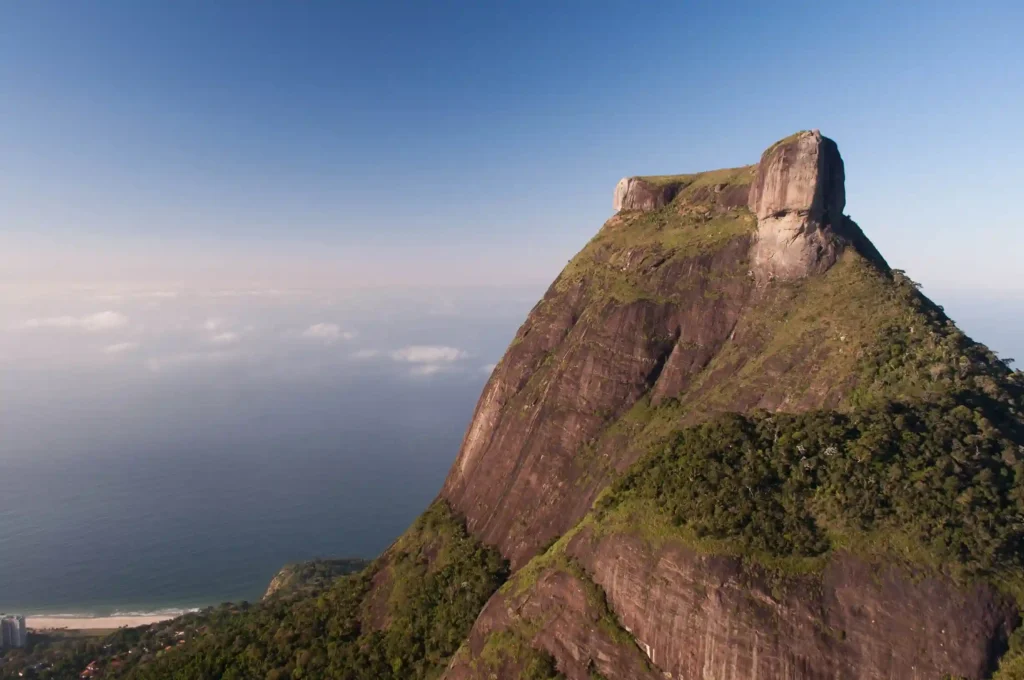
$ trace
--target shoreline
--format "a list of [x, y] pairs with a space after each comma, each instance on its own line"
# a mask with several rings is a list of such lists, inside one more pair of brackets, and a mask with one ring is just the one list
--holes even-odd
[[38, 632], [64, 630], [72, 631], [77, 630], [116, 629], [126, 627], [136, 627], [166, 621], [188, 613], [195, 610], [157, 612], [142, 614], [114, 614], [106, 616], [98, 616], [78, 615], [72, 616], [50, 615], [33, 615], [29, 614], [25, 616], [26, 629]]

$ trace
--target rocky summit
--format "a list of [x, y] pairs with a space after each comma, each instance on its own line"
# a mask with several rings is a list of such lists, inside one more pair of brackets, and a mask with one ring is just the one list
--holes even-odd
[[691, 174], [625, 178], [614, 188], [614, 214], [563, 270], [528, 316], [487, 383], [439, 498], [391, 548], [358, 574], [338, 576], [325, 567], [305, 570], [322, 576], [251, 607], [195, 614], [172, 625], [203, 632], [179, 650], [124, 669], [128, 677], [276, 677], [503, 679], [847, 680], [1024, 678], [1024, 415], [1024, 377], [959, 330], [902, 271], [891, 268], [845, 210], [844, 165], [837, 145], [816, 130], [794, 134], [770, 146], [755, 165]]

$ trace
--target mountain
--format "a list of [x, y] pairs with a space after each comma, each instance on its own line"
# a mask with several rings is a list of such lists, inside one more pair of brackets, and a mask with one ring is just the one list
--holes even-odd
[[[961, 332], [900, 270], [892, 269], [845, 211], [844, 166], [836, 143], [811, 130], [769, 146], [755, 165], [687, 175], [625, 178], [614, 190], [615, 214], [562, 272], [527, 317], [482, 393], [460, 451], [438, 498], [399, 540], [364, 571], [269, 598], [245, 611], [222, 607], [175, 622], [189, 640], [153, 659], [124, 661], [111, 677], [540, 679], [863, 680], [889, 678], [1024, 678], [1024, 634], [1018, 630], [1024, 587], [1024, 377]], [[113, 650], [142, 640], [152, 629], [116, 638]]]
[[892, 270], [854, 222], [845, 216], [844, 167], [836, 144], [815, 131], [799, 133], [770, 146], [755, 166], [692, 175], [624, 178], [614, 192], [617, 213], [561, 274], [525, 322], [486, 387], [443, 493], [476, 537], [499, 548], [518, 572], [486, 606], [446, 678], [482, 678], [481, 660], [499, 658], [497, 677], [515, 677], [515, 663], [499, 652], [512, 640], [549, 652], [569, 678], [988, 678], [1019, 623], [1024, 440], [1021, 428], [1022, 380], [985, 348], [969, 339], [901, 272]]

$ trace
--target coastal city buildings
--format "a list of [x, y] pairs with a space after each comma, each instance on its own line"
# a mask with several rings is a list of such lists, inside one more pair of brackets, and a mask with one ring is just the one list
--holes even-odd
[[24, 647], [27, 640], [26, 625], [24, 616], [3, 616], [0, 620], [0, 648]]

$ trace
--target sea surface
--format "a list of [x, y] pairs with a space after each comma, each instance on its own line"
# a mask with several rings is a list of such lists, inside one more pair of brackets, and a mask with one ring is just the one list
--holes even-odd
[[[183, 610], [228, 601], [259, 600], [274, 573], [286, 563], [318, 557], [374, 557], [384, 550], [438, 494], [487, 378], [538, 293], [533, 291], [504, 305], [443, 300], [439, 305], [388, 300], [358, 307], [286, 301], [195, 311], [192, 301], [162, 302], [159, 313], [125, 307], [124, 315], [142, 327], [132, 352], [103, 352], [104, 344], [123, 340], [112, 333], [19, 334], [0, 339], [0, 612], [98, 616]], [[331, 320], [347, 333], [327, 337], [301, 329]], [[180, 307], [188, 318], [166, 331], [156, 325]], [[231, 345], [208, 340], [225, 327], [237, 329]]]
[[70, 456], [17, 456], [3, 462], [0, 477], [0, 611], [102, 615], [200, 606], [228, 600], [256, 600], [276, 570], [289, 561], [331, 556], [373, 557], [381, 552], [435, 496], [454, 457], [482, 381], [415, 395], [396, 383], [387, 397], [368, 398], [370, 389], [382, 390], [380, 381], [369, 387], [352, 381], [336, 390], [238, 394], [234, 417], [198, 418], [204, 427], [196, 432], [178, 417], [179, 435], [131, 444], [113, 439], [108, 447], [84, 447]]

